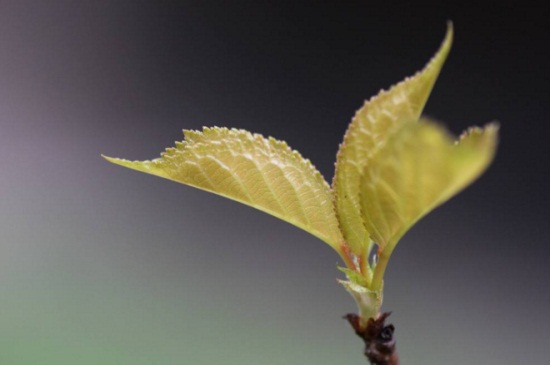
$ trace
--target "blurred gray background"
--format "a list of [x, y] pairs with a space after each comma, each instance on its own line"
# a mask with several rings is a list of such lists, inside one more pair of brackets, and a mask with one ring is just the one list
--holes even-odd
[[341, 316], [356, 309], [351, 297], [337, 284], [337, 257], [327, 245], [294, 227], [251, 208], [185, 186], [111, 165], [100, 158], [100, 153], [131, 159], [150, 159], [182, 137], [181, 130], [213, 125], [243, 128], [284, 140], [312, 161], [328, 180], [332, 178], [335, 153], [353, 113], [369, 97], [421, 69], [440, 44], [448, 18], [454, 20], [456, 37], [452, 52], [425, 111], [458, 133], [470, 125], [501, 121], [501, 142], [496, 162], [478, 182], [423, 220], [407, 234], [394, 253], [387, 272], [384, 309], [391, 312], [403, 365], [504, 364], [546, 364], [550, 331], [550, 255], [548, 231], [548, 31], [543, 31], [548, 15], [548, 4], [533, 9], [521, 3], [472, 8], [465, 5], [383, 5], [370, 2], [326, 2], [322, 3], [89, 1], [76, 1], [0, 1], [0, 365], [55, 364], [365, 364], [360, 343]]

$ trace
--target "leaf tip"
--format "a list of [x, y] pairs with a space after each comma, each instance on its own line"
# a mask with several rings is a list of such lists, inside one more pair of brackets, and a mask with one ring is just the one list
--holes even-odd
[[111, 157], [101, 154], [101, 157], [108, 161], [109, 162], [114, 164], [119, 165], [126, 167], [131, 167], [129, 166], [133, 163], [131, 161], [124, 159], [119, 158]]
[[110, 157], [103, 154], [101, 154], [101, 157], [107, 161], [115, 164], [119, 164], [118, 162], [119, 158]]
[[449, 20], [447, 23], [447, 27], [445, 36], [437, 52], [430, 62], [428, 66], [435, 64], [438, 68], [442, 67], [450, 51], [454, 38], [454, 29], [453, 22]]

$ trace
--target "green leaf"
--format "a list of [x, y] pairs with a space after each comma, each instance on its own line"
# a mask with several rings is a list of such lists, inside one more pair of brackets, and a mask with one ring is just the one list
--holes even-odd
[[363, 287], [367, 287], [368, 285], [368, 280], [359, 272], [355, 270], [339, 266], [337, 266], [337, 269], [344, 273], [347, 277], [349, 281], [355, 284]]
[[329, 186], [315, 167], [297, 152], [290, 149], [286, 143], [242, 130], [222, 128], [204, 128], [203, 132], [193, 131], [184, 131], [185, 141], [176, 143], [176, 147], [167, 149], [160, 157], [151, 161], [134, 161], [105, 157], [110, 162], [202, 189], [243, 203], [263, 211], [299, 227], [326, 242], [341, 254], [343, 238], [340, 232], [334, 210]]
[[388, 91], [383, 91], [365, 103], [363, 107], [357, 111], [345, 135], [337, 156], [336, 169], [333, 185], [337, 215], [344, 236], [348, 245], [355, 254], [362, 257], [370, 251], [372, 244], [366, 222], [362, 219], [360, 198], [361, 194], [361, 176], [372, 158], [399, 126], [404, 122], [418, 119], [428, 98], [451, 47], [453, 32], [452, 24], [449, 23], [446, 37], [437, 53], [422, 71], [394, 86]]
[[369, 165], [365, 168], [361, 181], [361, 205], [363, 217], [372, 238], [387, 255], [391, 254], [397, 242], [409, 228], [425, 215], [463, 189], [483, 173], [493, 159], [497, 143], [498, 128], [496, 124], [491, 124], [484, 128], [471, 128], [457, 141], [442, 127], [430, 121], [422, 121], [404, 123], [377, 152], [371, 159]]

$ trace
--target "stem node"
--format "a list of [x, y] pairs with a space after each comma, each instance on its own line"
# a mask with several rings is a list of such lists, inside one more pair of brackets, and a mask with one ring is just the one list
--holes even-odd
[[361, 317], [355, 314], [348, 314], [343, 317], [348, 321], [359, 337], [364, 340], [365, 346], [364, 354], [372, 365], [399, 365], [399, 360], [396, 348], [396, 342], [393, 334], [396, 328], [391, 324], [385, 326], [385, 320], [392, 312], [386, 312], [381, 314], [375, 319], [370, 317], [363, 328]]

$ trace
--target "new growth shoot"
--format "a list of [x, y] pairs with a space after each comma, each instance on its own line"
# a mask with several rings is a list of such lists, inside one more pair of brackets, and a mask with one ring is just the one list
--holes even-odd
[[[214, 127], [196, 131], [184, 130], [184, 140], [162, 153], [160, 157], [149, 161], [134, 161], [105, 157], [110, 162], [208, 191], [248, 205], [286, 221], [312, 234], [332, 247], [346, 266], [338, 268], [346, 274], [346, 280], [338, 280], [356, 301], [359, 314], [346, 317], [367, 344], [368, 331], [378, 325], [381, 334], [391, 335], [383, 324], [386, 314], [381, 313], [385, 272], [394, 249], [404, 235], [418, 220], [465, 188], [483, 173], [492, 161], [497, 146], [498, 126], [493, 123], [482, 128], [472, 127], [456, 140], [439, 124], [420, 115], [451, 48], [454, 27], [449, 22], [446, 36], [439, 49], [423, 70], [366, 101], [353, 117], [338, 151], [332, 185], [328, 184], [314, 166], [284, 142], [242, 130]], [[371, 357], [365, 353], [374, 364], [397, 364], [396, 360]]]

